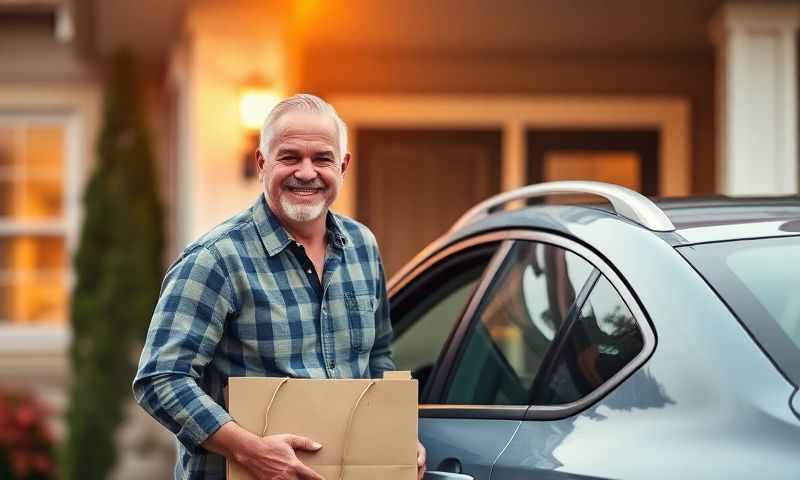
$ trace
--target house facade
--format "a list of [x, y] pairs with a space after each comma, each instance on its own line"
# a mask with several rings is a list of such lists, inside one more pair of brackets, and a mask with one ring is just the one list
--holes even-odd
[[[792, 1], [659, 0], [655, 1], [456, 0], [387, 2], [366, 0], [160, 0], [0, 0], [0, 383], [30, 387], [58, 409], [64, 409], [67, 366], [69, 291], [74, 281], [71, 265], [82, 217], [81, 194], [92, 169], [101, 117], [103, 80], [110, 55], [123, 46], [133, 51], [142, 72], [167, 218], [166, 266], [191, 239], [253, 202], [261, 190], [252, 174], [254, 130], [246, 115], [263, 111], [270, 100], [301, 91], [321, 95], [332, 103], [349, 126], [353, 162], [335, 210], [363, 221], [376, 232], [390, 274], [446, 229], [468, 207], [492, 194], [535, 182], [581, 178], [621, 183], [651, 196], [796, 194], [798, 190], [798, 35], [800, 4]], [[127, 456], [119, 473], [156, 471], [171, 460], [167, 455], [143, 466]], [[142, 426], [120, 440], [133, 444], [153, 433]]]

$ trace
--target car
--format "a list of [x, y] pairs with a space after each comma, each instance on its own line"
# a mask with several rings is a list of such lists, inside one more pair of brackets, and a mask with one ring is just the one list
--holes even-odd
[[[800, 201], [800, 197], [748, 198], [717, 197], [652, 200], [626, 188], [600, 182], [568, 181], [532, 185], [488, 199], [467, 212], [447, 233], [424, 250], [388, 282], [394, 334], [393, 353], [398, 370], [410, 370], [419, 383], [419, 436], [427, 451], [427, 479], [707, 479], [800, 479]], [[553, 204], [560, 194], [600, 196], [604, 203]]]

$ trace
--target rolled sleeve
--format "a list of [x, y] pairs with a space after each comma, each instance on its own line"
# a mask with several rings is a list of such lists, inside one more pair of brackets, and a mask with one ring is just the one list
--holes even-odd
[[173, 265], [165, 278], [160, 297], [152, 318], [133, 385], [134, 396], [139, 405], [177, 436], [178, 440], [191, 452], [196, 452], [204, 441], [232, 418], [198, 383], [206, 367], [211, 361], [223, 334], [225, 319], [236, 312], [236, 300], [222, 262], [216, 252], [206, 247], [198, 247], [187, 253]]

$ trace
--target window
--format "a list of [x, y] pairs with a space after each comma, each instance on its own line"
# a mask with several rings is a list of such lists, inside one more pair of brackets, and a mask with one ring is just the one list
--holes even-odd
[[392, 315], [395, 339], [392, 347], [394, 361], [398, 370], [410, 370], [413, 377], [420, 381], [419, 391], [422, 398], [432, 370], [447, 339], [457, 322], [461, 317], [470, 297], [497, 247], [497, 243], [477, 246], [457, 253], [431, 268], [392, 298]]
[[60, 325], [66, 322], [68, 305], [68, 255], [66, 230], [68, 210], [65, 182], [67, 176], [66, 161], [67, 128], [64, 118], [14, 115], [0, 117], [0, 325]]
[[531, 391], [534, 381], [559, 330], [568, 321], [578, 295], [594, 268], [580, 256], [558, 247], [539, 242], [517, 242], [511, 250], [481, 305], [466, 337], [463, 348], [458, 357], [446, 396], [446, 403], [456, 404], [511, 405], [526, 405], [530, 403]]
[[537, 405], [553, 405], [571, 403], [589, 394], [609, 379], [634, 359], [644, 346], [644, 339], [632, 314], [618, 293], [605, 277], [600, 276], [574, 323], [567, 325], [564, 335], [564, 340], [554, 361], [548, 369], [542, 372], [541, 388], [532, 402]]
[[[712, 286], [784, 374], [796, 385], [800, 385], [800, 297], [797, 293], [797, 287], [800, 283], [800, 235], [783, 237], [752, 239], [709, 243], [682, 247], [678, 250]], [[791, 221], [781, 226], [781, 230], [796, 231], [797, 222]]]

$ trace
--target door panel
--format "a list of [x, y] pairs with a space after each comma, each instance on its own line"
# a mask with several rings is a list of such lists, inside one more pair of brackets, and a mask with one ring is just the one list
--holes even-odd
[[371, 228], [380, 245], [387, 275], [391, 276], [426, 245], [445, 233], [460, 215], [480, 201], [499, 192], [500, 180], [501, 132], [494, 130], [404, 130], [358, 129], [356, 158], [358, 173], [358, 219]]
[[448, 471], [445, 460], [457, 459], [461, 466], [461, 473], [472, 476], [476, 480], [489, 480], [492, 465], [512, 437], [521, 422], [516, 420], [453, 419], [449, 418], [420, 418], [419, 423], [420, 440], [427, 450], [427, 469], [433, 471]]
[[507, 251], [491, 234], [483, 244], [481, 239], [468, 240], [471, 246], [453, 246], [454, 251], [439, 261], [433, 257], [431, 265], [419, 273], [414, 272], [411, 280], [391, 297], [393, 325], [396, 333], [392, 352], [399, 369], [409, 369], [420, 382], [420, 391], [423, 404], [418, 426], [420, 440], [427, 449], [427, 470], [469, 474], [476, 479], [488, 480], [492, 464], [512, 437], [521, 420], [493, 420], [454, 418], [436, 418], [426, 415], [424, 406], [428, 405], [434, 373], [440, 364], [440, 351], [444, 351], [454, 328], [460, 323], [474, 292], [487, 282]]

